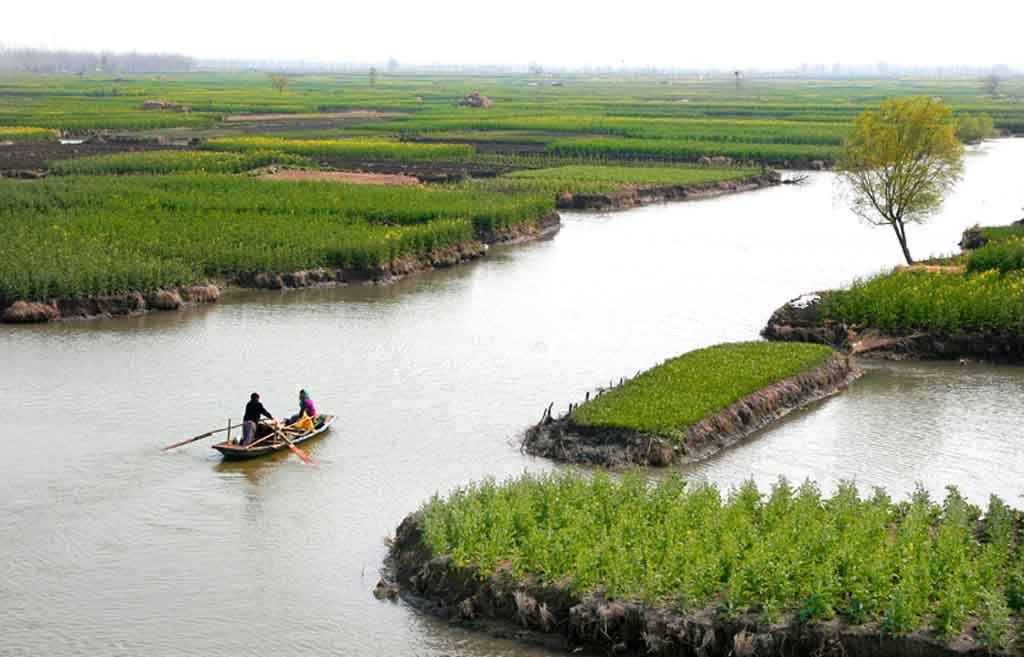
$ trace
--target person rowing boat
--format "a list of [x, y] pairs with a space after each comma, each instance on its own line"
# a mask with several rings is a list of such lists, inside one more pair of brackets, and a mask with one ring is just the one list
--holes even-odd
[[240, 444], [244, 446], [253, 442], [257, 437], [258, 427], [261, 417], [265, 417], [276, 423], [276, 418], [261, 404], [259, 393], [253, 392], [251, 395], [250, 400], [246, 405], [243, 420], [243, 436]]

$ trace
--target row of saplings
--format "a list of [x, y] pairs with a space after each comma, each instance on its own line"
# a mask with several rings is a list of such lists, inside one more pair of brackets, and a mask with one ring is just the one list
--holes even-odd
[[559, 638], [564, 648], [591, 645], [633, 654], [786, 655], [903, 655], [985, 653], [1020, 654], [1020, 611], [1024, 603], [1024, 567], [1017, 547], [1022, 515], [994, 496], [983, 514], [951, 487], [940, 504], [919, 488], [906, 501], [895, 502], [879, 489], [865, 496], [846, 482], [829, 498], [810, 482], [796, 488], [781, 479], [767, 494], [750, 481], [726, 493], [707, 485], [688, 486], [678, 475], [662, 478], [655, 485], [637, 473], [620, 479], [564, 473], [477, 483], [432, 500], [402, 523], [392, 547], [393, 571], [409, 596], [452, 620], [476, 625], [488, 618], [512, 622]]

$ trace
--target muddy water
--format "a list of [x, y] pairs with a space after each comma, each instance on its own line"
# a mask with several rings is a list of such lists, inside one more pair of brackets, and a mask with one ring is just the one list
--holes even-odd
[[[860, 225], [832, 201], [831, 177], [820, 173], [807, 185], [605, 215], [567, 214], [561, 234], [544, 242], [496, 251], [476, 265], [417, 277], [389, 287], [236, 294], [212, 308], [138, 318], [0, 329], [0, 435], [5, 446], [0, 469], [0, 654], [167, 655], [540, 655], [544, 651], [446, 627], [401, 605], [377, 602], [370, 594], [386, 549], [383, 540], [406, 513], [434, 492], [486, 475], [501, 477], [552, 466], [520, 454], [508, 441], [552, 400], [563, 406], [594, 386], [703, 344], [754, 338], [771, 310], [788, 298], [899, 262], [893, 235]], [[879, 365], [853, 389], [688, 472], [695, 478], [730, 485], [745, 478], [814, 477], [828, 486], [844, 477], [906, 493], [918, 479], [938, 493], [952, 481], [978, 502], [994, 491], [1020, 504], [1022, 461], [1017, 445], [1024, 422], [1024, 370], [1002, 366]], [[273, 413], [291, 413], [299, 386], [310, 388], [321, 410], [341, 415], [334, 431], [308, 449], [317, 466], [309, 469], [289, 454], [240, 466], [222, 463], [203, 442], [165, 455], [157, 447], [238, 418], [249, 392], [259, 390]], [[1024, 141], [993, 144], [969, 159], [968, 175], [944, 216], [910, 234], [918, 255], [953, 250], [965, 223], [1008, 223], [1024, 203], [1015, 174], [1024, 158]]]

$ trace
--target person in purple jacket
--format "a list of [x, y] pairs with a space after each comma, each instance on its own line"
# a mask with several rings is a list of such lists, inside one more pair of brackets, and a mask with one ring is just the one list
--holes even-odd
[[304, 412], [310, 419], [316, 420], [317, 415], [317, 411], [314, 403], [307, 391], [304, 389], [299, 391], [299, 413], [289, 418], [286, 424], [293, 424], [300, 420]]

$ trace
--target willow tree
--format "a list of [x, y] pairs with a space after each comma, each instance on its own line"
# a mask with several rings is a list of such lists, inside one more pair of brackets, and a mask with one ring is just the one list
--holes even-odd
[[890, 226], [895, 233], [908, 264], [914, 264], [907, 243], [906, 226], [912, 223], [923, 223], [941, 207], [944, 198], [961, 177], [963, 147], [956, 136], [956, 122], [949, 107], [940, 100], [923, 96], [883, 102], [878, 111], [865, 111], [856, 120], [854, 132], [844, 143], [835, 169], [850, 192], [852, 210], [859, 217], [875, 226]]

